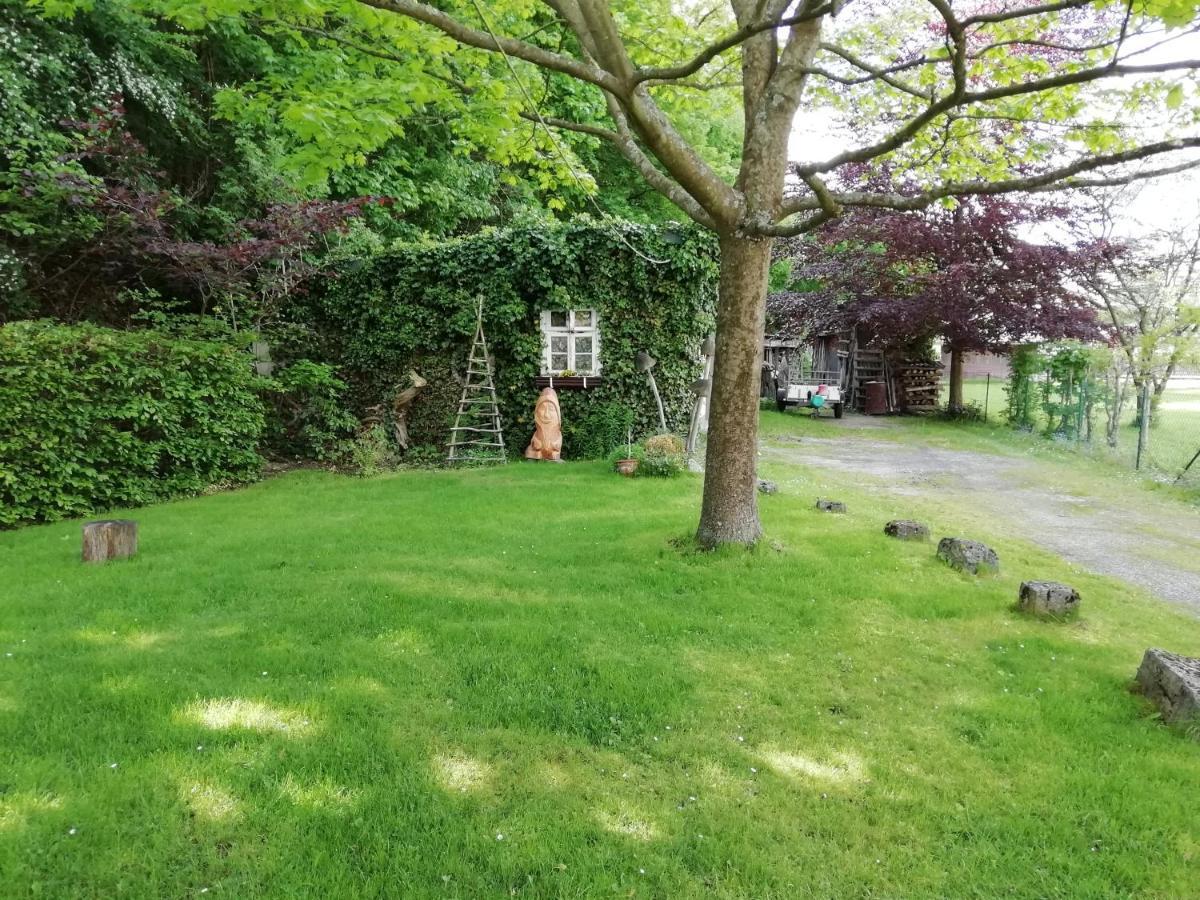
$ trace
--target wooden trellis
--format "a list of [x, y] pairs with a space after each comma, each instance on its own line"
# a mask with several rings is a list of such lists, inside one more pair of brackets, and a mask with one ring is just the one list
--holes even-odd
[[452, 466], [458, 463], [485, 464], [507, 462], [503, 433], [495, 389], [492, 363], [488, 351], [482, 323], [483, 298], [479, 296], [477, 308], [477, 326], [468, 361], [466, 379], [450, 441], [447, 462]]

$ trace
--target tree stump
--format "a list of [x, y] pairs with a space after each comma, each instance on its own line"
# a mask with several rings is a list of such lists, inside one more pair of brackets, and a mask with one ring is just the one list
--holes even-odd
[[132, 520], [102, 520], [86, 523], [83, 527], [82, 558], [83, 562], [103, 562], [113, 559], [129, 558], [137, 553], [137, 522]]

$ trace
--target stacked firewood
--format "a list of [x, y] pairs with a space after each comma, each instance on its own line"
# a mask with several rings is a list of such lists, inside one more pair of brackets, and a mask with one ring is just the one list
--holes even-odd
[[905, 360], [894, 364], [897, 406], [905, 413], [931, 413], [938, 409], [943, 367], [940, 363], [923, 360]]

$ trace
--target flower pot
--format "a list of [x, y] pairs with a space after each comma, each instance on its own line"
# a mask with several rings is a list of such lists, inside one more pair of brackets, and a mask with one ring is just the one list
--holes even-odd
[[633, 477], [638, 467], [640, 461], [636, 458], [625, 458], [616, 461], [616, 471], [620, 474], [627, 477]]

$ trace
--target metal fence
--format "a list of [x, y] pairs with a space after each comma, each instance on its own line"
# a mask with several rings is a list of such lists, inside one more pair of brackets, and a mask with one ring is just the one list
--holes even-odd
[[[1080, 450], [1152, 476], [1158, 481], [1171, 482], [1200, 488], [1200, 376], [1173, 377], [1159, 393], [1147, 381], [1140, 389], [1129, 380], [1111, 376], [1091, 376], [1064, 392], [1043, 391], [1044, 382], [1039, 382], [1025, 403], [1033, 408], [1032, 416], [1026, 408], [1027, 426], [1059, 444], [1074, 444]], [[990, 378], [973, 383], [967, 400], [992, 422], [1006, 422], [1009, 412], [1008, 381]], [[1142, 409], [1149, 409], [1149, 416], [1141, 416]]]

